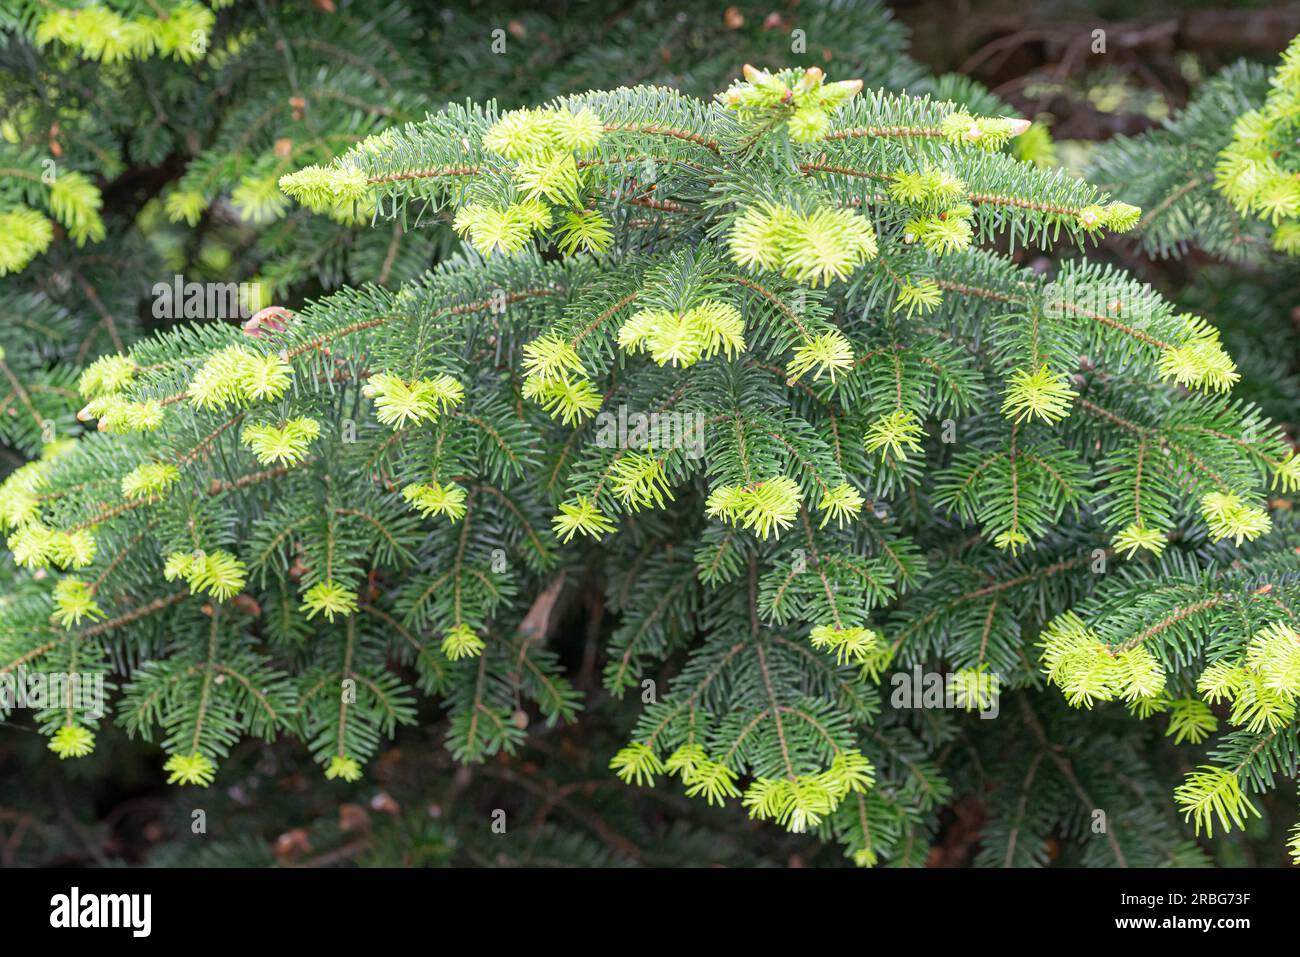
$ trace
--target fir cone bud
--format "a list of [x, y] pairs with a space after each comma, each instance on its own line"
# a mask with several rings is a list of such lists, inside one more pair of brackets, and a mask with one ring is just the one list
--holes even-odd
[[339, 830], [345, 834], [369, 831], [370, 826], [370, 817], [365, 808], [358, 804], [352, 803], [344, 803], [339, 806]]
[[276, 858], [283, 863], [288, 863], [298, 860], [304, 855], [311, 852], [312, 846], [306, 830], [302, 828], [294, 828], [279, 835], [274, 844], [274, 853]]
[[369, 806], [372, 811], [397, 816], [401, 814], [401, 806], [391, 795], [381, 791], [374, 795], [369, 802]]
[[294, 318], [294, 313], [282, 306], [269, 306], [260, 310], [247, 320], [242, 326], [244, 334], [254, 338], [267, 338], [284, 330], [288, 321]]

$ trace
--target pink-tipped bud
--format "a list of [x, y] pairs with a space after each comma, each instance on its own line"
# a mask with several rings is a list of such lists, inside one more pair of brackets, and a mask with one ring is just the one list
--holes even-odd
[[751, 83], [756, 83], [766, 77], [765, 71], [761, 71], [747, 63], [742, 66], [742, 73], [746, 80]]
[[1008, 128], [1012, 137], [1018, 136], [1026, 132], [1033, 123], [1027, 119], [1018, 118], [1009, 120], [1008, 124]]
[[806, 69], [803, 80], [805, 87], [813, 87], [818, 85], [822, 82], [824, 75], [823, 71], [819, 67], [813, 66]]
[[850, 96], [857, 95], [863, 88], [863, 81], [860, 79], [839, 81], [838, 85]]
[[245, 335], [255, 338], [267, 338], [284, 330], [288, 321], [295, 316], [290, 310], [280, 306], [269, 306], [260, 310], [245, 322], [242, 328]]
[[84, 407], [75, 415], [79, 422], [88, 422], [94, 417], [89, 410], [89, 406]]

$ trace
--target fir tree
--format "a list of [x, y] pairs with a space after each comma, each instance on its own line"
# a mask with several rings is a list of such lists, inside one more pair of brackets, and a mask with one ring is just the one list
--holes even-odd
[[[1086, 835], [1095, 809], [1109, 816], [1085, 847], [1088, 864], [1184, 864], [1198, 859], [1188, 833], [1242, 827], [1261, 793], [1296, 771], [1298, 534], [1286, 505], [1300, 478], [1292, 442], [1254, 403], [1233, 395], [1241, 376], [1215, 325], [1086, 253], [1105, 235], [1133, 232], [1156, 254], [1195, 240], [1226, 255], [1201, 206], [1231, 208], [1242, 231], [1273, 230], [1258, 255], [1285, 255], [1288, 208], [1272, 187], [1247, 188], [1239, 168], [1263, 137], [1286, 142], [1295, 112], [1288, 56], [1269, 95], [1251, 70], [1232, 72], [1208, 92], [1259, 112], [1218, 141], [1202, 135], [1216, 109], [1196, 104], [1164, 134], [1114, 149], [1123, 158], [1196, 137], [1204, 154], [1176, 185], [1115, 177], [1112, 195], [1015, 150], [1031, 126], [976, 88], [948, 79], [920, 98], [817, 67], [749, 68], [713, 99], [645, 83], [503, 108], [484, 96], [408, 123], [379, 123], [429, 106], [359, 71], [339, 69], [339, 84], [365, 84], [370, 121], [349, 129], [343, 146], [258, 133], [246, 161], [221, 129], [161, 202], [168, 217], [194, 226], [219, 197], [257, 229], [259, 270], [274, 290], [350, 283], [263, 325], [189, 324], [91, 362], [76, 382], [87, 435], [19, 469], [0, 488], [0, 518], [22, 581], [0, 614], [0, 667], [121, 673], [112, 721], [161, 745], [169, 782], [209, 786], [240, 738], [299, 737], [328, 779], [351, 783], [425, 696], [447, 708], [447, 749], [463, 763], [525, 747], [528, 711], [549, 725], [579, 721], [582, 699], [527, 614], [556, 587], [599, 592], [616, 621], [603, 650], [605, 691], [641, 703], [609, 770], [633, 785], [673, 784], [691, 798], [840, 842], [855, 863], [920, 863], [939, 811], [954, 795], [993, 782], [981, 864], [1043, 864], [1051, 834]], [[108, 51], [85, 24], [41, 16], [34, 37], [82, 59], [167, 65], [187, 58], [146, 23], [128, 49]], [[42, 269], [39, 217], [93, 243], [90, 190], [69, 201], [24, 194], [10, 271]], [[1133, 725], [1145, 719], [1210, 756], [1172, 795], [1157, 793]], [[60, 758], [91, 754], [105, 720], [53, 706], [36, 718]], [[914, 665], [950, 672], [951, 710], [909, 711], [892, 692]], [[280, 18], [202, 61], [234, 85], [243, 51], [289, 43]], [[1016, 250], [1073, 248], [1047, 276], [1017, 264]], [[465, 247], [422, 275], [423, 261], [449, 243], [448, 225]], [[386, 41], [337, 24], [339, 42]], [[977, 717], [999, 707], [1016, 714], [1015, 727]], [[288, 123], [310, 128], [307, 109], [290, 103]], [[1120, 785], [1106, 762], [1138, 769]]]

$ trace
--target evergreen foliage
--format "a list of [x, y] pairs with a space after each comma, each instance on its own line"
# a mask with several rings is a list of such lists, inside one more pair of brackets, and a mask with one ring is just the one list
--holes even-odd
[[[431, 698], [445, 711], [447, 751], [468, 764], [527, 747], [529, 714], [552, 726], [580, 721], [585, 701], [530, 614], [562, 589], [597, 594], [615, 619], [602, 649], [604, 692], [634, 711], [605, 771], [636, 787], [669, 786], [693, 799], [837, 842], [857, 865], [922, 863], [942, 809], [958, 794], [986, 791], [990, 810], [978, 864], [1042, 865], [1054, 834], [1078, 839], [1087, 865], [1189, 865], [1204, 859], [1191, 837], [1246, 827], [1260, 796], [1296, 774], [1300, 652], [1300, 536], [1291, 507], [1300, 465], [1278, 396], [1252, 395], [1216, 324], [1090, 253], [1104, 237], [1131, 233], [1154, 256], [1188, 248], [1285, 270], [1292, 211], [1280, 185], [1241, 171], [1267, 140], [1294, 141], [1294, 49], [1271, 82], [1260, 68], [1230, 69], [1163, 131], [1104, 149], [1090, 185], [1015, 145], [1032, 127], [969, 83], [922, 80], [887, 28], [869, 40], [895, 49], [869, 73], [775, 63], [704, 91], [621, 79], [596, 51], [551, 71], [551, 100], [484, 87], [445, 107], [417, 93], [423, 55], [400, 5], [378, 18], [261, 5], [229, 11], [182, 0], [163, 18], [125, 3], [73, 14], [20, 4], [7, 52], [56, 51], [58, 71], [157, 83], [161, 96], [235, 98], [197, 144], [130, 142], [157, 167], [186, 154], [148, 210], [184, 229], [232, 212], [252, 245], [241, 254], [274, 294], [321, 293], [261, 324], [190, 324], [74, 351], [87, 310], [38, 285], [56, 269], [91, 269], [84, 250], [140, 223], [104, 223], [92, 178], [75, 170], [0, 193], [8, 221], [0, 268], [20, 276], [14, 294], [62, 335], [14, 335], [13, 400], [26, 410], [1, 436], [32, 459], [0, 484], [0, 520], [17, 573], [0, 615], [0, 668], [117, 674], [110, 717], [50, 706], [35, 717], [60, 759], [91, 757], [109, 721], [160, 746], [169, 783], [209, 787], [241, 739], [297, 738], [336, 787], [370, 774], [378, 749]], [[1204, 757], [1172, 794], [1151, 776], [1152, 726]], [[896, 687], [914, 666], [949, 672], [950, 708], [900, 708]], [[6, 130], [15, 168], [33, 170], [42, 118]], [[76, 160], [105, 174], [129, 163], [85, 148]], [[880, 15], [874, 6], [830, 2], [812, 16]], [[1050, 272], [1020, 265], [1024, 249], [1056, 254]], [[168, 261], [169, 249], [142, 241], [141, 261]], [[200, 70], [198, 86], [161, 82]], [[113, 138], [85, 125], [86, 144]]]

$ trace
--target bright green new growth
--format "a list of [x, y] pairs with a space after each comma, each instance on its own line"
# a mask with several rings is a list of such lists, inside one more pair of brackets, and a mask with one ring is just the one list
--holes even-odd
[[87, 6], [81, 9], [52, 7], [46, 11], [36, 27], [35, 40], [41, 47], [56, 40], [76, 50], [84, 58], [110, 63], [121, 60], [144, 59], [156, 54], [188, 62], [198, 59], [206, 50], [215, 20], [214, 13], [202, 4], [182, 0], [151, 7], [157, 15], [127, 18], [101, 5]]
[[718, 98], [746, 124], [765, 130], [784, 127], [791, 140], [801, 143], [811, 143], [823, 138], [830, 127], [830, 117], [849, 99], [862, 90], [862, 80], [848, 80], [826, 83], [822, 69], [813, 66], [805, 70], [783, 70], [774, 74], [746, 65], [743, 70], [743, 79], [738, 80]]
[[1265, 220], [1274, 228], [1273, 247], [1287, 255], [1300, 255], [1300, 156], [1296, 134], [1300, 127], [1300, 40], [1299, 36], [1291, 42], [1271, 80], [1271, 90], [1260, 108], [1247, 111], [1236, 118], [1231, 142], [1221, 151], [1215, 170], [1215, 185], [1240, 212]]
[[61, 759], [85, 757], [94, 751], [94, 734], [86, 728], [76, 725], [64, 725], [56, 730], [51, 736], [49, 747]]
[[53, 227], [49, 220], [28, 207], [19, 206], [0, 213], [0, 275], [21, 271], [33, 258], [46, 250], [53, 238]]
[[245, 427], [241, 434], [241, 442], [250, 449], [262, 465], [293, 465], [305, 458], [312, 442], [319, 436], [320, 428], [318, 421], [304, 417], [295, 417], [279, 427], [267, 423], [251, 424]]
[[247, 569], [244, 563], [231, 553], [218, 549], [209, 553], [198, 550], [192, 553], [178, 551], [167, 555], [162, 574], [167, 581], [184, 580], [193, 594], [208, 594], [222, 602], [240, 592], [247, 581]]
[[[105, 228], [98, 212], [103, 202], [99, 190], [84, 174], [74, 171], [54, 172], [51, 177], [14, 169], [6, 174], [31, 180], [40, 186], [39, 191], [53, 220], [62, 225], [79, 247], [88, 241], [99, 242], [105, 237]], [[34, 258], [47, 250], [53, 238], [53, 221], [25, 204], [0, 208], [0, 275], [22, 271]]]

